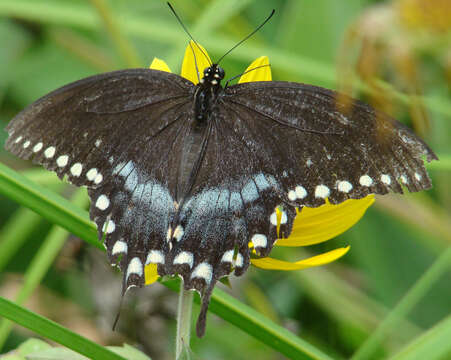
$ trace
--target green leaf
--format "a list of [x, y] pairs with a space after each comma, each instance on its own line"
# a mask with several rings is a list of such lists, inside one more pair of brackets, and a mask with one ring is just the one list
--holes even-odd
[[450, 315], [433, 327], [416, 338], [394, 356], [389, 359], [394, 360], [409, 360], [426, 359], [430, 360], [441, 359], [451, 359], [451, 315]]
[[3, 239], [0, 243], [0, 273], [21, 247], [27, 239], [33, 232], [42, 219], [40, 216], [26, 208], [22, 208], [15, 212], [0, 231], [0, 239]]
[[51, 348], [51, 345], [39, 339], [31, 338], [22, 343], [17, 349], [19, 354], [23, 355], [27, 355], [29, 354], [37, 351], [41, 351], [46, 349]]
[[34, 313], [0, 296], [0, 315], [40, 335], [56, 342], [92, 359], [101, 360], [124, 360], [125, 358], [87, 339], [73, 332], [50, 320]]
[[[27, 300], [45, 276], [64, 244], [68, 236], [68, 232], [57, 225], [54, 225], [31, 262], [28, 266], [23, 278], [23, 283], [15, 298], [16, 304], [21, 305]], [[0, 325], [0, 348], [1, 348], [9, 335], [12, 326], [11, 322], [1, 318]], [[81, 207], [85, 207], [87, 204], [87, 199], [85, 193], [80, 188], [75, 194], [73, 198], [73, 203]]]
[[[48, 349], [37, 351], [27, 355], [27, 360], [89, 360], [88, 358], [73, 351], [69, 349], [65, 348], [56, 347]], [[129, 360], [151, 360], [150, 358], [138, 350], [125, 343], [123, 347], [111, 346], [106, 348], [117, 354], [118, 354]]]
[[42, 351], [38, 351], [30, 354], [27, 356], [27, 360], [62, 360], [60, 359], [69, 360], [88, 360], [88, 358], [73, 351], [66, 348], [55, 347], [55, 348], [46, 349]]
[[22, 205], [31, 209], [53, 223], [59, 224], [76, 236], [81, 238], [102, 250], [103, 247], [97, 238], [97, 233], [94, 225], [89, 219], [87, 212], [72, 204], [67, 200], [47, 189], [32, 182], [22, 175], [10, 169], [5, 165], [0, 163], [0, 193], [8, 197]]
[[[3, 239], [0, 243], [0, 273], [4, 267], [5, 267], [31, 234], [32, 234], [36, 227], [42, 220], [40, 216], [26, 208], [22, 208], [12, 215], [0, 230], [0, 239]], [[54, 173], [40, 169], [33, 169], [25, 172], [24, 174], [27, 178], [36, 182], [50, 186], [54, 189], [59, 189], [63, 185]]]
[[116, 353], [121, 355], [131, 360], [150, 360], [150, 358], [135, 348], [127, 344], [125, 344], [121, 347], [114, 346], [106, 347]]
[[370, 358], [377, 350], [382, 340], [398, 328], [399, 323], [429, 291], [439, 278], [451, 268], [451, 247], [448, 247], [422, 275], [398, 303], [392, 311], [388, 314], [386, 318], [382, 320], [378, 327], [353, 355], [351, 360], [365, 360]]

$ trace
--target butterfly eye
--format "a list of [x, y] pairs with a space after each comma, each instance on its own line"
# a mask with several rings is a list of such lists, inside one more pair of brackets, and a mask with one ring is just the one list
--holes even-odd
[[219, 76], [220, 79], [223, 79], [225, 76], [225, 71], [223, 70], [224, 69], [218, 66], [216, 71]]
[[208, 68], [205, 68], [203, 74], [204, 74], [204, 78], [205, 77], [209, 76], [210, 72], [210, 67], [206, 67]]

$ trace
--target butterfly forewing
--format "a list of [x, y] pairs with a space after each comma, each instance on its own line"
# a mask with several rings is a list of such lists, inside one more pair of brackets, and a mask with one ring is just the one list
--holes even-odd
[[402, 192], [400, 183], [407, 186], [410, 192], [430, 188], [431, 184], [423, 163], [423, 156], [429, 161], [437, 158], [429, 147], [402, 124], [356, 100], [350, 99], [342, 103], [337, 100], [343, 98], [332, 91], [308, 85], [280, 82], [257, 82], [237, 85], [226, 89], [223, 101], [232, 108], [239, 108], [239, 113], [254, 119], [252, 128], [256, 130], [259, 137], [254, 138], [254, 142], [263, 142], [270, 155], [265, 161], [272, 161], [277, 170], [274, 176], [278, 176], [286, 192], [286, 199], [298, 205], [317, 206], [323, 203], [326, 196], [334, 204], [350, 198], [360, 198], [371, 193]]
[[61, 88], [39, 100], [17, 115], [8, 126], [9, 137], [5, 147], [21, 157], [43, 165], [47, 168], [56, 171], [60, 177], [67, 176], [74, 184], [88, 186], [91, 199], [91, 217], [98, 226], [100, 239], [106, 233], [105, 243], [110, 256], [114, 261], [120, 256], [126, 286], [143, 283], [143, 267], [149, 252], [153, 247], [164, 250], [168, 225], [174, 211], [173, 194], [177, 180], [175, 172], [180, 161], [181, 146], [184, 128], [191, 110], [190, 104], [192, 84], [178, 76], [154, 70], [137, 69], [110, 73], [85, 79]]

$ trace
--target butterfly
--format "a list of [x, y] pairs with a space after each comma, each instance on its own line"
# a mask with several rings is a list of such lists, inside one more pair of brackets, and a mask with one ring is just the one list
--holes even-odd
[[250, 264], [250, 255], [263, 257], [269, 254], [276, 239], [289, 237], [297, 209], [320, 206], [327, 200], [333, 205], [349, 199], [360, 199], [370, 194], [403, 193], [402, 184], [410, 191], [428, 190], [432, 186], [423, 162], [438, 159], [431, 149], [406, 126], [360, 101], [317, 86], [281, 81], [255, 82], [221, 86], [226, 72], [217, 64], [209, 64], [198, 84], [171, 73], [143, 68], [115, 71], [82, 79], [54, 91], [34, 102], [12, 119], [7, 128], [6, 149], [24, 159], [30, 159], [79, 186], [86, 186], [91, 199], [90, 216], [97, 226], [99, 240], [104, 240], [110, 262], [119, 265], [123, 273], [123, 289], [144, 284], [144, 266], [157, 263], [159, 276], [181, 274], [185, 289], [195, 289], [202, 294], [202, 305], [197, 327], [199, 337], [205, 332], [205, 319], [211, 293], [218, 280], [232, 273], [242, 275]]

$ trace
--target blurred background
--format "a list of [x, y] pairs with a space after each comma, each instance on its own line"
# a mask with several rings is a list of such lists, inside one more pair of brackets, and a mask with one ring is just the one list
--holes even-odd
[[[311, 247], [306, 251], [281, 247], [272, 255], [292, 260], [347, 244], [351, 244], [351, 251], [336, 263], [324, 267], [295, 272], [266, 271], [252, 268], [241, 278], [231, 278], [232, 294], [337, 359], [350, 358], [408, 291], [451, 245], [451, 2], [447, 0], [400, 0], [386, 1], [364, 0], [278, 0], [266, 1], [242, 0], [192, 1], [172, 0], [173, 5], [196, 40], [206, 48], [214, 61], [263, 21], [274, 7], [276, 14], [257, 34], [226, 57], [222, 63], [228, 77], [239, 74], [258, 56], [268, 55], [272, 68], [273, 79], [304, 82], [339, 90], [360, 98], [387, 112], [414, 129], [432, 148], [443, 161], [428, 166], [435, 187], [426, 193], [379, 197], [361, 221], [350, 230], [328, 243]], [[147, 67], [155, 56], [164, 60], [178, 74], [188, 39], [163, 0], [0, 0], [0, 128], [4, 128], [10, 119], [25, 106], [59, 86], [97, 73], [130, 67]], [[24, 277], [36, 253], [47, 238], [56, 234], [51, 224], [5, 197], [0, 197], [0, 295], [14, 300], [19, 294], [27, 307], [101, 344], [112, 345], [126, 342], [139, 348], [154, 359], [172, 359], [177, 295], [159, 284], [128, 292], [124, 301], [118, 331], [112, 332], [111, 327], [119, 307], [121, 278], [117, 271], [108, 265], [106, 254], [69, 235], [53, 250], [50, 267], [37, 287], [30, 293], [21, 293]], [[412, 309], [381, 341], [370, 358], [386, 358], [411, 340], [451, 314], [450, 271], [446, 264], [438, 269], [435, 277], [427, 282]], [[213, 315], [209, 315], [206, 338], [192, 340], [193, 353], [200, 359], [283, 359], [264, 344]], [[30, 169], [30, 165], [5, 152], [1, 146], [0, 161], [18, 171], [23, 171], [33, 180], [69, 197], [75, 189], [41, 169]], [[33, 334], [19, 327], [10, 328], [0, 322], [0, 353], [10, 351]], [[4, 144], [7, 134], [0, 129], [0, 144]]]

